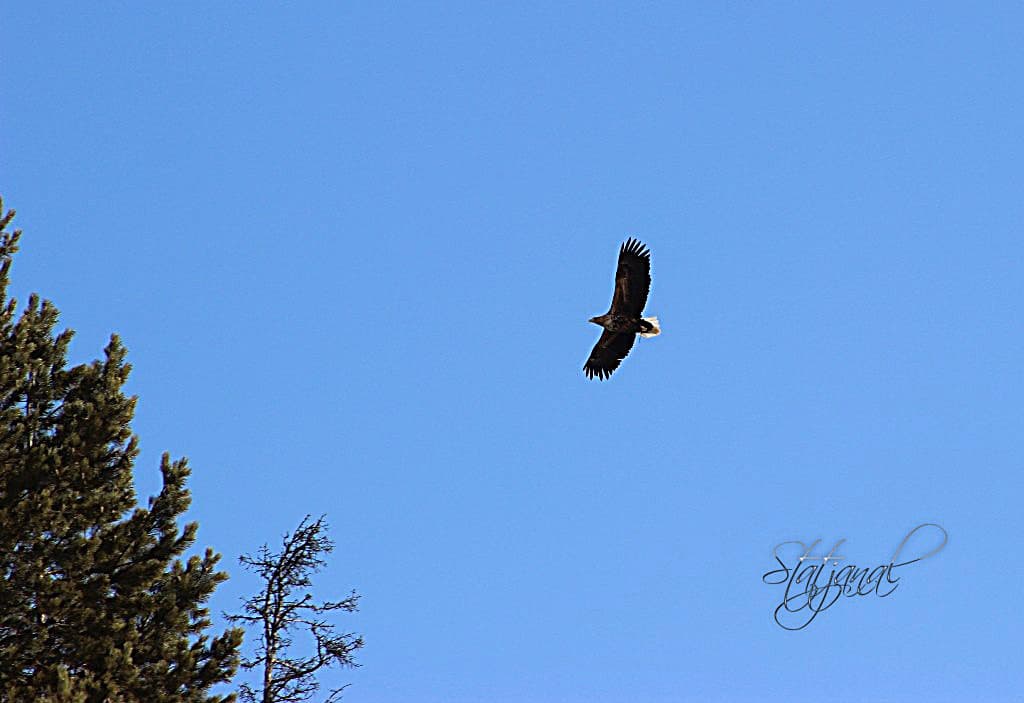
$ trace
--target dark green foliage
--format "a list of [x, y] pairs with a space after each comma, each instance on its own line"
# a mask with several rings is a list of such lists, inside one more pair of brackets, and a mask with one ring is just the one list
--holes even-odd
[[53, 305], [33, 295], [19, 317], [14, 300], [7, 300], [8, 273], [20, 233], [7, 231], [13, 212], [4, 215], [0, 199], [0, 667], [0, 702], [47, 701], [54, 703], [212, 703], [235, 698], [209, 695], [210, 686], [228, 680], [237, 668], [241, 631], [229, 630], [217, 638], [203, 633], [211, 626], [204, 604], [226, 575], [215, 568], [220, 557], [208, 549], [203, 557], [180, 558], [195, 543], [196, 523], [178, 529], [177, 519], [189, 506], [187, 462], [162, 458], [163, 489], [145, 508], [137, 507], [131, 467], [139, 450], [129, 425], [136, 401], [121, 393], [130, 369], [122, 343], [113, 335], [101, 361], [67, 368], [66, 351], [72, 332], [54, 333], [59, 313]]

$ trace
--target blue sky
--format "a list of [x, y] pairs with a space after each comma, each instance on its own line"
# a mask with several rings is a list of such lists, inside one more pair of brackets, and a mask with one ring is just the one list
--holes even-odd
[[[815, 700], [1012, 701], [1022, 690], [1018, 559], [1024, 341], [1022, 334], [1022, 7], [1003, 2], [979, 10], [960, 3], [757, 4], [465, 3], [144, 4], [8, 3], [3, 18], [0, 188], [26, 234], [13, 271], [13, 294], [43, 293], [77, 332], [72, 361], [93, 359], [114, 330], [129, 348], [142, 454], [136, 468], [140, 495], [157, 491], [159, 453], [189, 456], [200, 545], [216, 547], [233, 576], [212, 604], [222, 611], [255, 586], [235, 559], [293, 527], [304, 514], [327, 512], [338, 547], [318, 585], [323, 596], [360, 591], [363, 609], [342, 623], [366, 636], [361, 669], [324, 678], [348, 683], [351, 703]], [[776, 542], [847, 539], [840, 553], [859, 565], [886, 563], [907, 531], [924, 521], [942, 524], [951, 536], [944, 552], [909, 568], [893, 597], [844, 600], [800, 632], [784, 632], [771, 619], [782, 592], [761, 582]], [[638, 345], [610, 382], [587, 382], [580, 369], [599, 330], [585, 321], [608, 308], [617, 246], [633, 235], [653, 250], [653, 286], [647, 312], [660, 316], [665, 333]]]

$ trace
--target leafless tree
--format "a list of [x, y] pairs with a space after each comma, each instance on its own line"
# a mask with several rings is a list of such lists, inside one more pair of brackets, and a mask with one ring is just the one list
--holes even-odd
[[[243, 602], [242, 614], [225, 615], [230, 621], [242, 624], [256, 635], [257, 646], [253, 657], [241, 660], [243, 669], [262, 671], [262, 685], [258, 689], [242, 683], [240, 697], [248, 703], [300, 703], [310, 700], [321, 688], [316, 676], [322, 668], [333, 666], [357, 667], [353, 654], [364, 645], [362, 637], [351, 633], [337, 634], [334, 625], [324, 618], [334, 611], [356, 611], [359, 597], [354, 591], [344, 600], [316, 602], [311, 592], [312, 578], [325, 564], [323, 556], [333, 551], [334, 545], [327, 535], [328, 526], [323, 515], [314, 521], [307, 515], [292, 534], [284, 535], [280, 552], [273, 552], [264, 544], [255, 556], [245, 555], [239, 559], [245, 568], [256, 573], [262, 581], [261, 591]], [[294, 653], [293, 635], [306, 632], [312, 651], [304, 655]], [[336, 703], [345, 685], [329, 692], [323, 703]]]

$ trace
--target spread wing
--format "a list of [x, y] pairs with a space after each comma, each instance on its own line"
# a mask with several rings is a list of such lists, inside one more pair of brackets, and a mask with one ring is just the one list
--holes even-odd
[[637, 240], [630, 238], [621, 246], [616, 274], [615, 288], [611, 308], [612, 314], [620, 314], [635, 318], [640, 316], [646, 304], [651, 283], [650, 268], [650, 251]]
[[596, 376], [601, 380], [608, 378], [630, 351], [636, 339], [636, 333], [613, 333], [605, 330], [594, 347], [589, 358], [584, 366], [584, 370], [588, 378]]

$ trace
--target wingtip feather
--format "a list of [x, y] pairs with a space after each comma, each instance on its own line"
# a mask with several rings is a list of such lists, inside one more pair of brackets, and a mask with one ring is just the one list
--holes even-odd
[[620, 247], [620, 254], [625, 254], [632, 255], [643, 258], [650, 258], [650, 250], [639, 240], [630, 236]]

